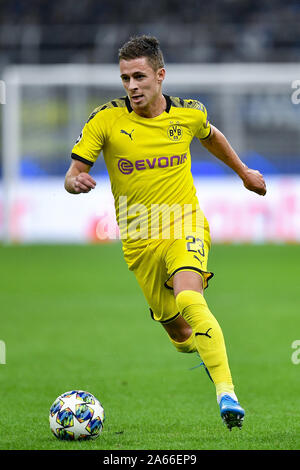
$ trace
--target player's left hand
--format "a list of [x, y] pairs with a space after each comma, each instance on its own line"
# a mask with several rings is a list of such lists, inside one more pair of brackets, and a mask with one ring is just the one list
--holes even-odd
[[247, 168], [243, 176], [243, 181], [244, 185], [247, 189], [256, 193], [264, 196], [266, 193], [266, 184], [262, 175], [258, 170], [255, 170]]

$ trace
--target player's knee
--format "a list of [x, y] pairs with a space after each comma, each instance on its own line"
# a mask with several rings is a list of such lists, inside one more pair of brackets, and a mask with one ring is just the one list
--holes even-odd
[[171, 342], [178, 352], [185, 353], [192, 353], [196, 351], [197, 351], [196, 345], [195, 342], [195, 337], [193, 333], [188, 337], [188, 338], [183, 341], [176, 341], [169, 336]]
[[168, 325], [164, 325], [164, 326], [168, 333], [169, 338], [175, 348], [178, 352], [187, 353], [196, 352], [195, 337], [192, 329], [188, 323], [184, 321], [181, 317], [176, 324]]
[[192, 329], [190, 325], [181, 317], [183, 316], [178, 316], [175, 320], [171, 322], [166, 324], [162, 324], [171, 339], [172, 340], [176, 342], [181, 343], [185, 342], [192, 334]]
[[171, 339], [176, 342], [182, 343], [186, 341], [191, 335], [192, 334], [192, 330], [189, 326], [189, 328], [182, 330], [172, 331], [168, 333]]

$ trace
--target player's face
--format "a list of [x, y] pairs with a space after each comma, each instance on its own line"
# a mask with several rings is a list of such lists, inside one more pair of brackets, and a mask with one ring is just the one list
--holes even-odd
[[165, 76], [165, 69], [162, 68], [155, 71], [150, 64], [146, 57], [142, 57], [130, 60], [126, 60], [122, 59], [120, 62], [120, 70], [122, 82], [130, 100], [133, 109], [138, 112], [154, 106], [158, 102], [161, 97], [161, 89], [163, 80]]

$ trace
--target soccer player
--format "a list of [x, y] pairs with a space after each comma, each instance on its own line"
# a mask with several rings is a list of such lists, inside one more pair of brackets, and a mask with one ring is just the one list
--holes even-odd
[[119, 49], [120, 76], [127, 96], [115, 99], [95, 109], [86, 123], [72, 151], [72, 162], [65, 178], [65, 189], [72, 194], [87, 193], [96, 187], [96, 180], [88, 173], [102, 150], [108, 171], [115, 203], [117, 221], [120, 228], [124, 256], [129, 268], [133, 271], [149, 305], [152, 318], [162, 324], [176, 349], [184, 353], [198, 352], [211, 379], [214, 383], [221, 416], [228, 428], [241, 427], [245, 413], [236, 396], [227, 357], [225, 344], [221, 328], [205, 301], [204, 292], [213, 273], [206, 269], [210, 244], [209, 226], [198, 202], [191, 172], [190, 143], [195, 136], [206, 149], [236, 172], [247, 189], [265, 196], [266, 187], [263, 177], [258, 171], [250, 169], [241, 161], [223, 134], [208, 121], [206, 108], [199, 101], [168, 96], [162, 93], [162, 85], [166, 74], [162, 52], [157, 38], [146, 35], [132, 38]]

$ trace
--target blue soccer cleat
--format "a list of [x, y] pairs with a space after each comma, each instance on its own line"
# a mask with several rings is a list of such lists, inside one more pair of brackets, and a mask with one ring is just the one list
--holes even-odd
[[245, 412], [238, 402], [228, 395], [224, 395], [221, 399], [219, 404], [221, 417], [224, 423], [230, 431], [234, 427], [241, 428], [244, 420]]

